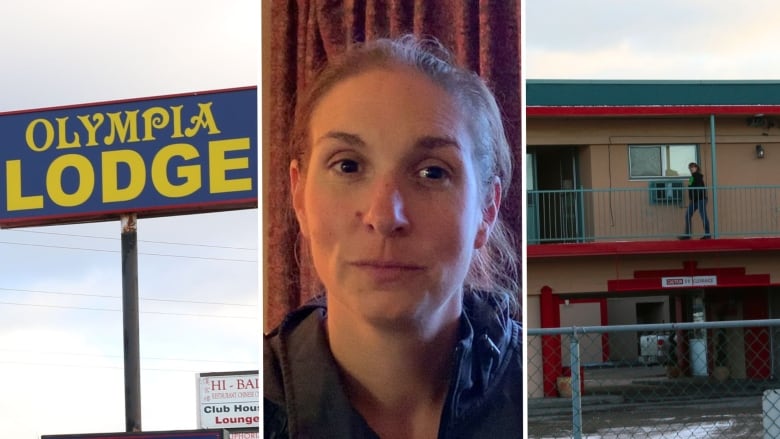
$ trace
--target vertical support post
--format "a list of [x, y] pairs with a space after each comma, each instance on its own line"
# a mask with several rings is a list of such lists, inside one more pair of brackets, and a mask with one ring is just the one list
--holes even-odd
[[571, 368], [572, 407], [572, 418], [573, 422], [572, 439], [581, 439], [582, 435], [582, 420], [581, 397], [580, 355], [578, 338], [575, 327], [572, 331], [570, 346]]
[[[561, 375], [562, 369], [561, 346], [561, 335], [547, 335], [541, 337], [542, 341], [542, 354], [543, 388], [544, 396], [549, 397], [557, 396], [556, 379]], [[560, 326], [560, 314], [558, 300], [553, 296], [552, 289], [548, 286], [544, 286], [541, 290], [540, 300], [541, 314], [541, 328], [556, 328]]]
[[[585, 242], [585, 232], [586, 234], [585, 221], [586, 216], [585, 207], [585, 190], [582, 185], [579, 185], [576, 190], [577, 198], [576, 205], [574, 209], [575, 215], [577, 219], [577, 229], [576, 233], [577, 241], [575, 242]], [[592, 197], [593, 193], [592, 191], [589, 191], [590, 196]]]
[[137, 220], [135, 214], [121, 214], [122, 268], [122, 294], [123, 328], [124, 374], [126, 432], [142, 432], [141, 421], [140, 374], [139, 313], [137, 255]]
[[711, 234], [712, 238], [718, 238], [719, 234], [718, 209], [717, 178], [717, 170], [715, 128], [715, 114], [710, 114], [710, 133], [711, 155], [711, 174], [710, 181], [713, 204], [713, 218]]

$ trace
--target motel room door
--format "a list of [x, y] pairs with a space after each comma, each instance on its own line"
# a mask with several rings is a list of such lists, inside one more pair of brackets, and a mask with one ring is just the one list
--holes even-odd
[[583, 223], [581, 193], [575, 190], [579, 187], [579, 179], [577, 171], [577, 148], [569, 146], [556, 146], [534, 147], [529, 146], [526, 157], [527, 169], [527, 232], [528, 244], [536, 244], [550, 242], [577, 242], [582, 240]]

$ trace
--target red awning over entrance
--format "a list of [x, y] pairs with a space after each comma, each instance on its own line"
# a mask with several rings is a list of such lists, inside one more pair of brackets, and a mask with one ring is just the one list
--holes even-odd
[[746, 269], [742, 267], [698, 268], [696, 261], [684, 261], [682, 269], [650, 270], [638, 270], [634, 272], [634, 279], [613, 279], [607, 281], [607, 291], [612, 292], [617, 292], [697, 288], [747, 287], [756, 286], [770, 286], [770, 274], [746, 274]]

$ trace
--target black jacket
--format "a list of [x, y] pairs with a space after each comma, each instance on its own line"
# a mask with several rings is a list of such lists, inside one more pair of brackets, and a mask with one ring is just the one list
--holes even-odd
[[703, 175], [698, 170], [693, 173], [689, 179], [689, 187], [688, 192], [689, 200], [693, 202], [701, 200], [706, 200], [707, 197]]
[[[374, 438], [378, 437], [350, 403], [343, 389], [336, 364], [330, 352], [322, 324], [327, 311], [324, 299], [312, 302], [289, 314], [278, 328], [266, 336], [264, 344], [264, 424], [265, 438]], [[440, 422], [439, 438], [522, 438], [522, 420], [523, 400], [520, 325], [499, 308], [495, 300], [473, 293], [467, 293], [465, 299], [451, 382]]]

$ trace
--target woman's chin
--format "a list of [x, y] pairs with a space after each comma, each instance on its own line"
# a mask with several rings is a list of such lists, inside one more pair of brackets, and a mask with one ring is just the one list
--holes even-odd
[[432, 326], [443, 324], [450, 319], [447, 317], [458, 318], [461, 309], [453, 309], [450, 313], [446, 308], [446, 301], [430, 301], [418, 298], [407, 297], [403, 298], [398, 296], [392, 297], [385, 297], [362, 298], [352, 311], [357, 313], [363, 321], [376, 328], [397, 331], [429, 332]]
[[413, 303], [403, 304], [396, 300], [394, 303], [383, 303], [365, 304], [363, 308], [359, 311], [365, 321], [377, 327], [385, 327], [394, 329], [405, 328], [409, 329], [419, 324], [424, 318], [426, 311], [419, 304]]

